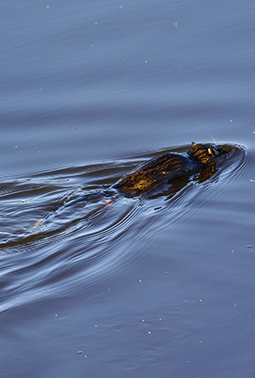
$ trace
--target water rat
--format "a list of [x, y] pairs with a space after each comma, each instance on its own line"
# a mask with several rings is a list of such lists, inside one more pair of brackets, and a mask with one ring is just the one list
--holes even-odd
[[215, 158], [220, 156], [225, 153], [220, 147], [215, 146], [208, 144], [197, 144], [192, 141], [192, 147], [186, 154], [172, 153], [166, 153], [158, 157], [156, 157], [144, 163], [131, 172], [123, 176], [121, 179], [111, 186], [112, 189], [123, 195], [132, 196], [136, 196], [145, 192], [162, 183], [167, 182], [173, 179], [188, 175], [191, 175], [201, 170], [210, 164], [213, 166]]
[[220, 156], [227, 153], [221, 147], [208, 144], [197, 144], [192, 141], [192, 147], [184, 154], [176, 153], [172, 152], [163, 154], [148, 161], [142, 164], [132, 171], [121, 178], [114, 184], [107, 189], [92, 191], [72, 200], [68, 199], [60, 206], [48, 213], [35, 224], [34, 228], [38, 227], [41, 223], [55, 213], [55, 212], [79, 202], [99, 201], [103, 199], [107, 200], [108, 204], [118, 197], [122, 196], [127, 197], [134, 197], [145, 194], [151, 193], [154, 189], [175, 181], [180, 188], [187, 184], [187, 179], [192, 175], [197, 173], [201, 175], [199, 182], [205, 181], [215, 173], [215, 159]]

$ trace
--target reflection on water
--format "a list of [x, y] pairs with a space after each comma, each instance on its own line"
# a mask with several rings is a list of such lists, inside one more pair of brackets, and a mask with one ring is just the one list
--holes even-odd
[[[106, 189], [120, 177], [149, 156], [140, 156], [135, 159], [76, 167], [35, 174], [29, 179], [18, 179], [13, 182], [4, 182], [0, 184], [1, 202], [1, 253], [0, 257], [1, 267], [1, 284], [4, 289], [2, 293], [1, 310], [5, 309], [24, 301], [31, 301], [35, 298], [47, 296], [53, 291], [57, 293], [80, 279], [95, 280], [103, 274], [108, 274], [117, 267], [120, 261], [127, 263], [130, 240], [134, 237], [139, 241], [139, 234], [145, 230], [150, 238], [150, 224], [154, 223], [154, 229], [161, 227], [162, 216], [170, 211], [172, 215], [172, 230], [180, 214], [184, 213], [187, 220], [191, 210], [183, 205], [190, 202], [207, 186], [214, 184], [221, 179], [231, 182], [245, 161], [245, 148], [235, 145], [223, 145], [229, 153], [220, 159], [213, 174], [198, 174], [188, 179], [174, 180], [171, 186], [163, 188], [146, 199], [144, 195], [129, 199], [119, 196], [111, 201], [99, 200], [87, 202], [77, 200], [70, 206], [62, 206], [65, 202], [78, 198], [86, 193]], [[32, 226], [51, 209], [56, 209], [37, 229]], [[185, 145], [178, 152], [183, 152], [188, 149]]]

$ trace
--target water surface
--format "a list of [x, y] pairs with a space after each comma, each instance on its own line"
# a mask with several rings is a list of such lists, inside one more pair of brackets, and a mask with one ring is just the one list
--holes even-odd
[[[1, 0], [1, 19], [1, 102], [0, 257], [1, 377], [82, 377], [86, 376], [127, 377], [252, 377], [255, 372], [254, 357], [254, 223], [255, 156], [254, 145], [254, 4], [251, 0], [216, 2], [189, 1], [129, 2], [96, 0], [92, 3], [57, 1], [52, 2], [12, 1]], [[234, 146], [232, 155], [220, 164], [215, 175], [203, 183], [192, 180], [175, 193], [150, 198], [120, 198], [111, 205], [102, 201], [85, 204], [81, 202], [57, 212], [35, 229], [34, 224], [49, 211], [59, 206], [69, 198], [76, 198], [88, 191], [107, 188], [119, 178], [142, 162], [167, 151], [186, 152], [192, 142], [213, 142], [212, 136], [216, 143]]]

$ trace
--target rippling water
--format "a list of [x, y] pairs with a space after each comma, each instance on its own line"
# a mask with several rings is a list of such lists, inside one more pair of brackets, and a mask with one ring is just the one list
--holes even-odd
[[[254, 1], [240, 0], [205, 2], [195, 0], [122, 2], [118, 0], [89, 2], [57, 0], [46, 2], [2, 0], [0, 6], [2, 18], [0, 28], [2, 37], [0, 71], [1, 118], [0, 161], [0, 341], [1, 377], [70, 377], [99, 376], [110, 377], [217, 377], [229, 376], [247, 378], [254, 374], [254, 244], [255, 134], [254, 93]], [[232, 153], [219, 161], [215, 175], [202, 182], [196, 177], [178, 187], [165, 188], [154, 196], [129, 199], [121, 197], [107, 203], [103, 199], [61, 207], [64, 203], [89, 192], [108, 188], [123, 175], [144, 161], [168, 151], [187, 152], [193, 139], [196, 143], [210, 142], [213, 136], [215, 143], [230, 147]], [[49, 217], [38, 223], [49, 212]]]
[[[229, 149], [229, 154], [218, 162], [217, 171], [212, 177], [201, 183], [193, 180], [167, 192], [162, 192], [147, 200], [142, 196], [129, 199], [122, 197], [107, 202], [103, 199], [88, 202], [82, 201], [67, 207], [61, 206], [67, 201], [81, 197], [86, 193], [103, 190], [113, 183], [120, 177], [150, 156], [138, 156], [132, 159], [83, 166], [69, 167], [65, 169], [35, 173], [28, 179], [24, 178], [1, 183], [1, 241], [0, 248], [1, 256], [2, 286], [4, 290], [4, 297], [1, 302], [1, 310], [9, 310], [27, 302], [50, 297], [64, 291], [71, 285], [73, 290], [76, 285], [88, 280], [92, 282], [120, 267], [125, 264], [134, 257], [128, 250], [129, 240], [139, 242], [139, 234], [153, 234], [153, 229], [162, 230], [162, 216], [166, 219], [168, 232], [172, 233], [179, 223], [187, 222], [197, 216], [194, 212], [199, 211], [191, 205], [197, 201], [202, 204], [204, 197], [206, 202], [212, 186], [223, 185], [221, 196], [226, 198], [229, 188], [225, 183], [231, 183], [245, 164], [245, 149], [240, 146], [224, 145], [223, 149]], [[178, 152], [186, 152], [188, 145], [178, 148]], [[48, 211], [51, 215], [41, 224], [40, 222]], [[161, 151], [152, 155], [163, 153]]]

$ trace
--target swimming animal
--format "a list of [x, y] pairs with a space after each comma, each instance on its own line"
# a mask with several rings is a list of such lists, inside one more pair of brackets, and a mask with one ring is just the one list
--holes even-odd
[[192, 147], [186, 154], [170, 153], [166, 153], [158, 157], [156, 157], [141, 165], [133, 171], [125, 175], [110, 188], [125, 196], [137, 196], [152, 189], [161, 184], [180, 177], [191, 175], [209, 166], [215, 170], [215, 159], [225, 153], [220, 147], [215, 146], [208, 144], [197, 144], [192, 141]]
[[201, 182], [205, 181], [215, 173], [216, 169], [216, 159], [220, 156], [227, 153], [221, 147], [209, 144], [197, 144], [192, 141], [192, 147], [184, 154], [176, 153], [172, 152], [163, 154], [148, 161], [142, 164], [132, 171], [121, 178], [114, 184], [107, 189], [89, 192], [77, 198], [65, 201], [62, 205], [53, 210], [48, 213], [36, 223], [35, 227], [41, 224], [43, 220], [47, 219], [57, 211], [82, 201], [87, 202], [92, 202], [104, 199], [109, 203], [121, 196], [132, 198], [141, 195], [145, 195], [149, 198], [158, 189], [166, 185], [171, 185], [174, 181], [178, 190], [182, 187], [186, 185], [190, 176], [197, 174], [201, 176], [197, 180]]

